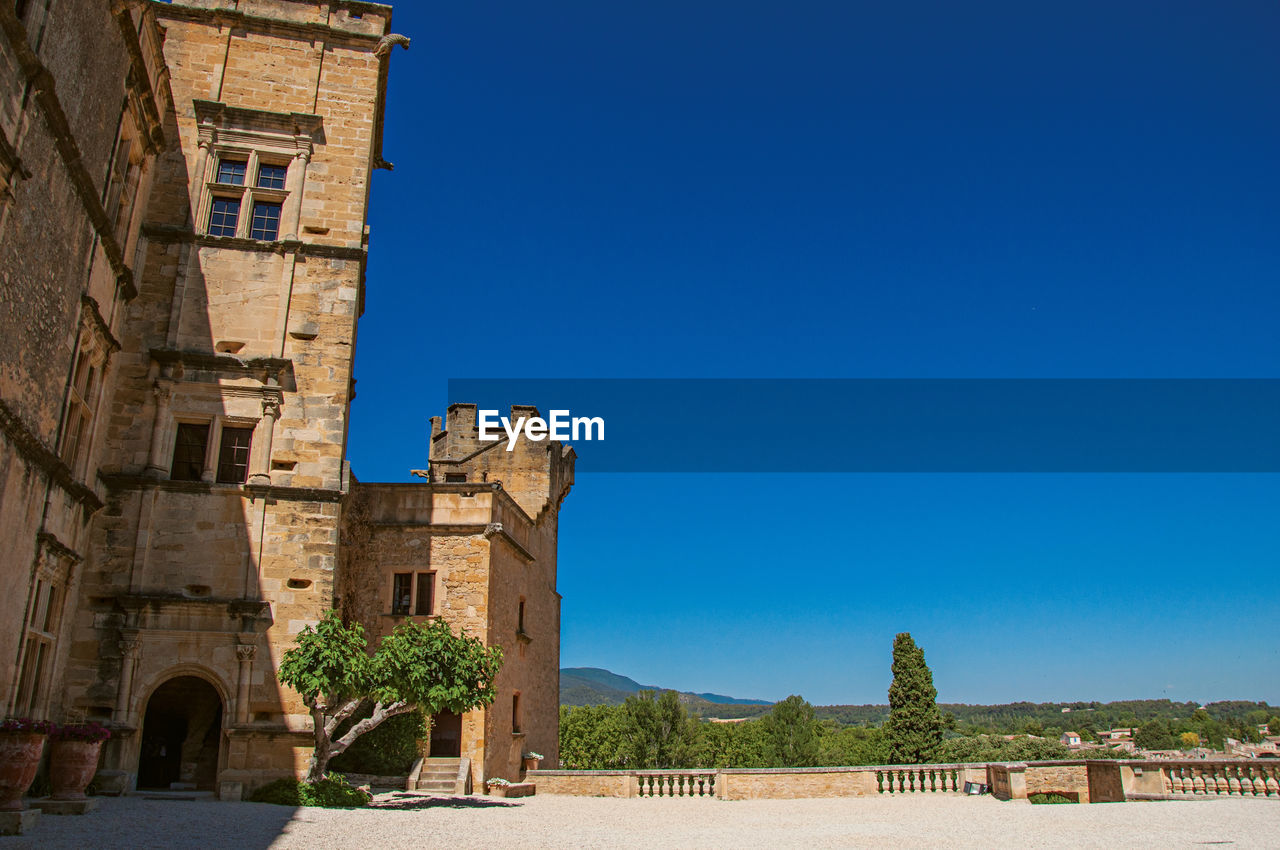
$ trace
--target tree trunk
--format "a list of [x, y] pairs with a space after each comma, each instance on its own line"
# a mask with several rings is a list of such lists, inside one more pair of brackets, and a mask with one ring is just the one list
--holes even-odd
[[307, 782], [316, 782], [323, 778], [327, 770], [328, 763], [332, 756], [330, 751], [331, 745], [331, 740], [323, 708], [313, 705], [311, 712], [313, 718], [314, 734], [314, 746], [305, 780]]
[[345, 751], [358, 737], [375, 728], [389, 718], [414, 710], [415, 704], [404, 702], [396, 702], [385, 706], [381, 703], [376, 703], [372, 716], [356, 723], [336, 742], [332, 737], [341, 723], [355, 713], [361, 704], [362, 700], [350, 700], [329, 715], [327, 704], [316, 704], [311, 707], [314, 731], [314, 746], [305, 781], [316, 782], [324, 778], [331, 759]]

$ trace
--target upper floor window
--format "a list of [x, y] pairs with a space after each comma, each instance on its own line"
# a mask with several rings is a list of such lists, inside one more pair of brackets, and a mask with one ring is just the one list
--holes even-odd
[[221, 158], [218, 163], [216, 179], [216, 183], [239, 186], [244, 186], [248, 165], [247, 160], [241, 160]]
[[269, 164], [260, 164], [257, 183], [258, 188], [275, 189], [285, 189], [287, 167], [283, 165]]
[[269, 241], [275, 241], [278, 237], [282, 204], [260, 201], [254, 203], [252, 224], [250, 234], [251, 238]]
[[218, 466], [216, 481], [220, 483], [243, 484], [247, 478], [253, 429], [248, 427], [235, 427], [223, 426], [221, 435]]
[[208, 229], [209, 235], [218, 236], [236, 236], [241, 203], [239, 199], [227, 198], [214, 198], [211, 210]]
[[97, 332], [82, 324], [73, 369], [67, 390], [58, 454], [77, 479], [83, 480], [89, 473], [89, 462], [97, 413], [102, 401], [104, 377], [109, 353], [108, 346]]
[[419, 616], [430, 616], [435, 614], [434, 606], [435, 598], [435, 583], [436, 573], [432, 571], [414, 573], [410, 572], [396, 573], [392, 575], [392, 597], [391, 614], [402, 616], [412, 615]]
[[207, 452], [209, 429], [209, 423], [178, 423], [171, 474], [172, 480], [193, 481], [201, 481]]
[[[225, 484], [243, 484], [247, 479], [254, 427], [250, 425], [223, 421], [220, 417], [211, 422], [178, 422], [171, 471], [171, 480], [188, 481], [210, 480]], [[216, 457], [209, 452], [211, 440], [217, 448]]]
[[288, 197], [286, 186], [289, 165], [284, 162], [274, 160], [274, 156], [253, 151], [238, 152], [226, 151], [218, 155], [212, 168], [212, 181], [207, 184], [208, 209], [206, 232], [211, 236], [248, 238], [263, 241], [275, 241], [279, 239], [284, 202]]

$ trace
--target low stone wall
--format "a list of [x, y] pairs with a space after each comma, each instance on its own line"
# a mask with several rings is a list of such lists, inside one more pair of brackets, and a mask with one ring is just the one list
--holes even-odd
[[783, 799], [892, 795], [963, 793], [964, 782], [986, 782], [986, 765], [936, 765], [913, 767], [832, 767], [777, 769], [730, 769], [691, 771], [528, 771], [526, 779], [537, 784], [539, 793], [613, 797], [660, 796], [714, 797], [722, 800]]
[[1183, 797], [1197, 795], [1230, 795], [1280, 798], [1280, 764], [1265, 764], [1254, 760], [1165, 762], [1141, 760], [1073, 760], [1020, 763], [988, 763], [946, 765], [646, 771], [529, 771], [526, 779], [537, 784], [539, 793], [613, 797], [672, 796], [713, 797], [726, 800], [820, 798], [824, 797], [917, 796], [928, 794], [963, 794], [965, 782], [986, 783], [994, 797], [1004, 800], [1025, 800], [1032, 794], [1059, 793], [1082, 802], [1121, 802], [1132, 797]]
[[613, 797], [635, 797], [638, 782], [633, 773], [625, 771], [594, 771], [532, 770], [526, 772], [525, 781], [535, 783], [540, 794], [556, 794], [580, 796]]
[[1026, 780], [1025, 787], [1026, 795], [1059, 793], [1065, 796], [1075, 795], [1080, 803], [1090, 803], [1089, 790], [1089, 769], [1085, 763], [1037, 762], [1026, 765]]

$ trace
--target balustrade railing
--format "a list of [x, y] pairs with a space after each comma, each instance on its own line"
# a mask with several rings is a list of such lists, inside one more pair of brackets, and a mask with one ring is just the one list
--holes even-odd
[[958, 791], [961, 783], [960, 767], [923, 767], [921, 768], [880, 768], [875, 770], [878, 793], [885, 794], [952, 792]]
[[636, 771], [633, 775], [638, 779], [638, 797], [713, 797], [715, 793], [716, 770], [668, 770]]
[[1223, 763], [1201, 762], [1184, 762], [1160, 765], [1165, 793], [1170, 794], [1280, 797], [1280, 764], [1272, 764], [1248, 762]]

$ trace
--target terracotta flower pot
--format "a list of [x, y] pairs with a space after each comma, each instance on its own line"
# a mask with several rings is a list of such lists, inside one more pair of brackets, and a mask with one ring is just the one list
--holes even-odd
[[523, 761], [525, 771], [538, 770], [541, 759], [525, 757]]
[[20, 811], [24, 809], [22, 797], [34, 780], [38, 769], [46, 736], [42, 733], [7, 732], [0, 734], [0, 811]]
[[489, 785], [488, 790], [489, 796], [506, 798], [507, 794], [507, 790], [509, 786], [503, 785]]
[[52, 789], [52, 800], [85, 800], [85, 790], [96, 772], [101, 745], [100, 741], [92, 742], [69, 740], [60, 740], [51, 742], [51, 750], [49, 776]]

